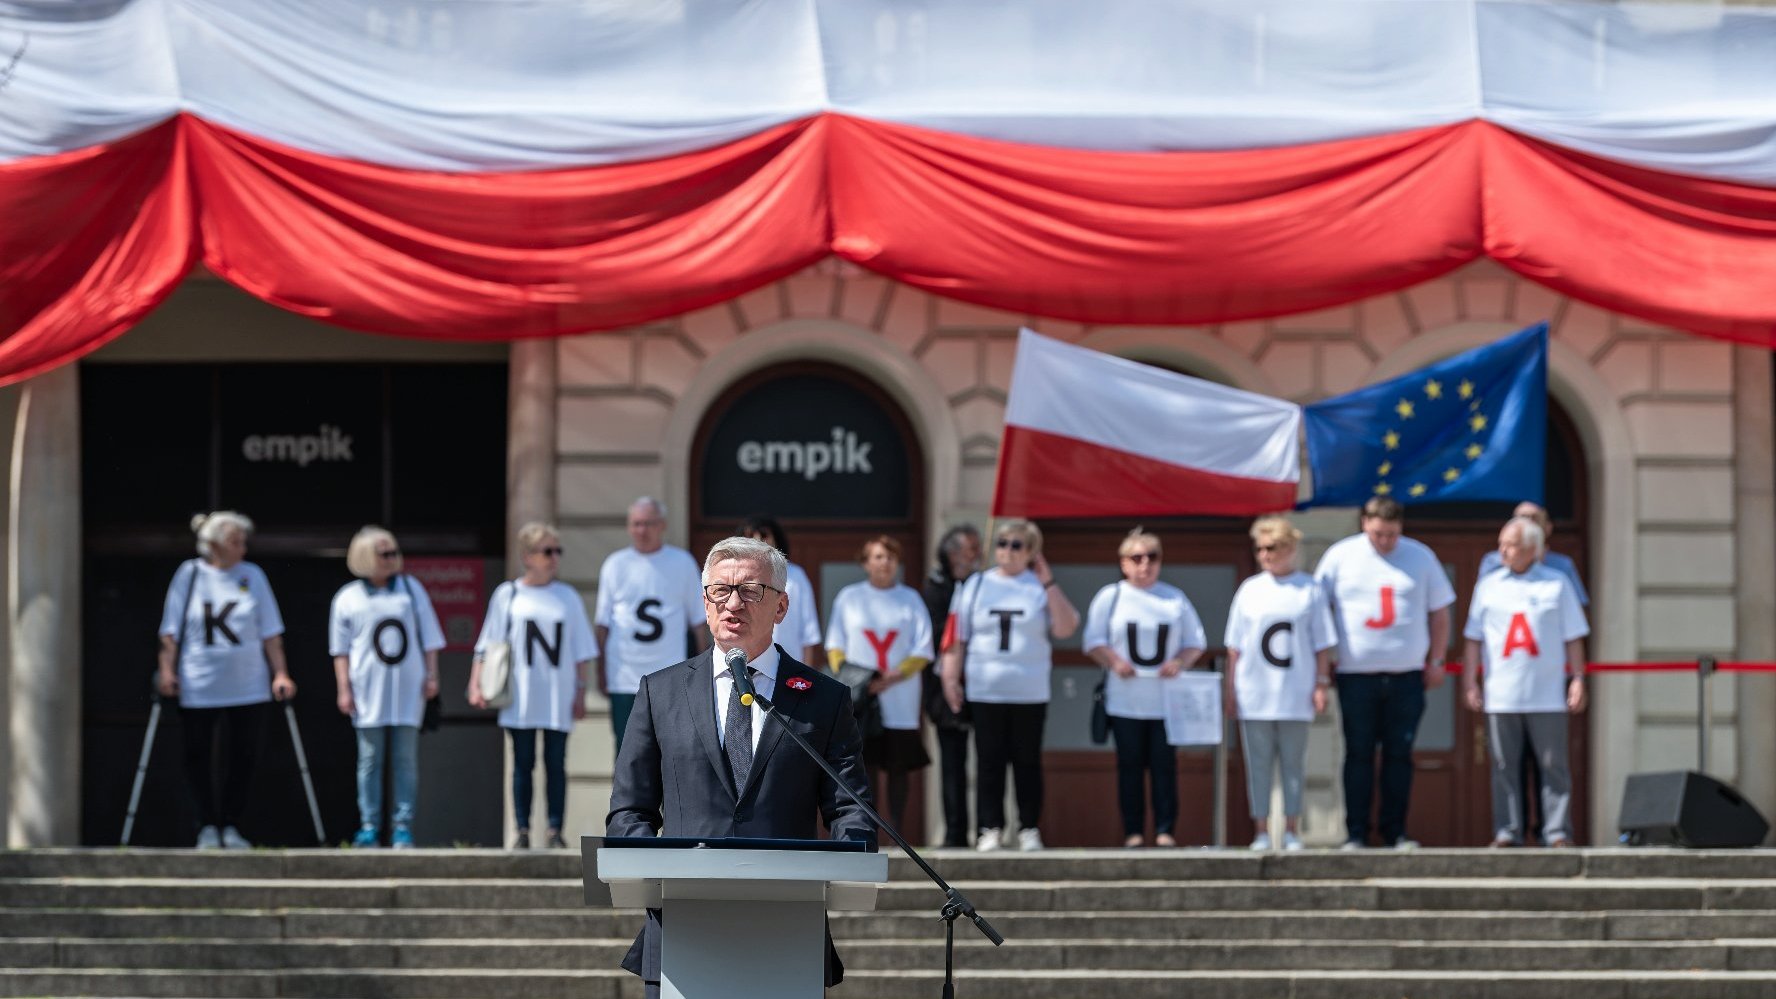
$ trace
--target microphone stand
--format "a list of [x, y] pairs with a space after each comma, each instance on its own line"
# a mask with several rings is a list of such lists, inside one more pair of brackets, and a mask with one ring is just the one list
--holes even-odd
[[856, 794], [828, 760], [778, 714], [775, 705], [752, 688], [748, 669], [743, 666], [730, 669], [740, 690], [742, 704], [749, 704], [756, 699], [767, 715], [776, 720], [783, 730], [834, 782], [851, 801], [860, 807], [875, 825], [887, 833], [944, 894], [946, 901], [940, 911], [940, 918], [945, 924], [945, 976], [941, 999], [955, 999], [953, 976], [954, 924], [958, 917], [966, 915], [995, 946], [1003, 945], [1004, 939], [961, 893], [944, 879], [871, 805]]

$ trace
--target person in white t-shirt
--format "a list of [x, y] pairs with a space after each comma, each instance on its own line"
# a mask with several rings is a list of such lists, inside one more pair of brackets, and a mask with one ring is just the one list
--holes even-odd
[[[252, 846], [236, 827], [250, 791], [265, 725], [265, 705], [272, 700], [286, 701], [297, 693], [286, 664], [282, 640], [284, 624], [266, 576], [259, 566], [243, 560], [254, 524], [234, 511], [219, 511], [192, 519], [200, 556], [179, 566], [169, 587], [159, 629], [161, 642], [157, 683], [160, 696], [180, 699], [186, 773], [201, 827], [196, 842], [198, 849], [244, 849]], [[226, 745], [222, 754], [215, 751], [218, 738]], [[219, 797], [214, 786], [219, 778], [222, 786]]]
[[973, 727], [977, 760], [977, 851], [992, 851], [1003, 845], [1006, 766], [1013, 770], [1020, 824], [1019, 847], [1024, 850], [1043, 849], [1038, 827], [1043, 803], [1042, 743], [1052, 668], [1051, 638], [1069, 638], [1079, 627], [1079, 613], [1060, 588], [1041, 552], [1042, 534], [1034, 523], [1019, 518], [1003, 521], [994, 533], [995, 567], [975, 574], [956, 588], [943, 640], [943, 681], [946, 700], [954, 712], [964, 710], [964, 692]]
[[1160, 581], [1162, 547], [1159, 538], [1137, 527], [1122, 539], [1118, 551], [1123, 580], [1104, 587], [1093, 597], [1086, 615], [1083, 642], [1088, 656], [1106, 671], [1105, 705], [1116, 747], [1119, 804], [1125, 833], [1124, 847], [1143, 846], [1150, 781], [1156, 847], [1176, 847], [1174, 831], [1178, 810], [1175, 749], [1167, 741], [1164, 725], [1164, 684], [1192, 666], [1206, 645], [1203, 623], [1188, 597], [1176, 587]]
[[1425, 706], [1425, 691], [1441, 686], [1450, 632], [1450, 610], [1456, 596], [1441, 562], [1427, 546], [1402, 536], [1404, 508], [1397, 500], [1377, 496], [1364, 505], [1360, 533], [1335, 543], [1323, 556], [1314, 574], [1332, 604], [1339, 639], [1335, 677], [1345, 744], [1343, 775], [1348, 849], [1367, 847], [1375, 795], [1375, 759], [1378, 748], [1382, 759], [1378, 833], [1383, 844], [1404, 850], [1418, 845], [1404, 835], [1413, 775], [1412, 747]]
[[828, 661], [835, 671], [847, 661], [876, 671], [867, 688], [879, 706], [882, 731], [874, 735], [865, 729], [864, 758], [872, 788], [886, 775], [888, 818], [898, 830], [903, 828], [912, 772], [923, 768], [931, 762], [920, 738], [921, 675], [933, 659], [933, 641], [928, 613], [920, 594], [898, 580], [902, 551], [898, 541], [882, 534], [865, 542], [858, 556], [868, 578], [839, 590], [832, 605], [826, 644]]
[[566, 742], [577, 720], [584, 718], [588, 665], [600, 652], [578, 590], [556, 579], [563, 551], [557, 530], [549, 525], [533, 522], [520, 527], [517, 537], [525, 572], [517, 579], [496, 588], [476, 644], [467, 697], [474, 708], [487, 707], [479, 680], [489, 646], [506, 641], [511, 648], [511, 703], [500, 710], [499, 723], [510, 735], [513, 759], [512, 791], [516, 837], [513, 848], [528, 849], [537, 736], [542, 735], [548, 824], [546, 844], [550, 847], [566, 847], [563, 835], [566, 799]]
[[360, 826], [352, 845], [361, 848], [377, 847], [383, 819], [384, 770], [390, 770], [394, 801], [390, 846], [399, 849], [414, 847], [412, 829], [418, 786], [418, 742], [426, 701], [438, 694], [438, 652], [446, 643], [437, 615], [421, 582], [403, 573], [403, 556], [393, 534], [381, 527], [367, 526], [355, 534], [347, 549], [347, 568], [358, 580], [341, 587], [332, 601], [329, 624], [329, 652], [333, 657], [339, 711], [353, 720], [358, 752], [356, 772]]
[[598, 689], [609, 697], [616, 746], [619, 751], [642, 677], [686, 659], [687, 641], [697, 652], [709, 646], [708, 632], [701, 624], [703, 613], [700, 567], [686, 550], [664, 543], [667, 509], [659, 500], [643, 496], [628, 507], [626, 525], [632, 545], [609, 555], [601, 565], [594, 617], [597, 644], [602, 653], [596, 669]]
[[[804, 663], [819, 664], [822, 638], [815, 591], [805, 569], [789, 561], [786, 588], [788, 607], [784, 619], [775, 626], [773, 642]], [[762, 541], [773, 546], [788, 559], [790, 555], [789, 540], [781, 524], [774, 518], [767, 516], [754, 516], [741, 523], [735, 535]]]
[[1565, 575], [1539, 562], [1546, 539], [1534, 518], [1515, 517], [1502, 529], [1498, 545], [1503, 568], [1483, 578], [1473, 595], [1464, 632], [1464, 695], [1470, 709], [1486, 711], [1491, 758], [1494, 846], [1521, 846], [1525, 829], [1521, 783], [1521, 754], [1534, 752], [1541, 772], [1544, 838], [1549, 847], [1572, 846], [1571, 779], [1567, 747], [1567, 715], [1582, 712], [1586, 706], [1584, 638], [1590, 631], [1575, 591]]
[[1296, 568], [1301, 532], [1284, 516], [1257, 519], [1250, 531], [1261, 572], [1242, 582], [1229, 609], [1225, 637], [1227, 702], [1239, 715], [1251, 813], [1257, 831], [1251, 848], [1265, 851], [1273, 846], [1268, 826], [1273, 770], [1280, 773], [1285, 815], [1283, 849], [1292, 851], [1304, 848], [1299, 835], [1305, 758], [1309, 729], [1315, 716], [1326, 709], [1331, 679], [1331, 651], [1336, 645], [1336, 630], [1324, 591], [1314, 579]]

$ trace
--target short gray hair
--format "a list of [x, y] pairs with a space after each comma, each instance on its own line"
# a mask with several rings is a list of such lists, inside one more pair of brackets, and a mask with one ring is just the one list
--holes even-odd
[[787, 558], [772, 545], [753, 539], [735, 536], [721, 541], [711, 548], [704, 563], [702, 580], [705, 585], [711, 582], [709, 576], [714, 566], [725, 560], [747, 561], [768, 569], [770, 577], [770, 585], [781, 593], [787, 585], [788, 569]]
[[253, 522], [244, 515], [234, 511], [223, 510], [194, 516], [191, 522], [191, 528], [197, 534], [196, 549], [198, 554], [207, 558], [212, 554], [212, 546], [221, 540], [231, 528], [240, 530], [244, 536], [251, 536], [255, 530]]
[[1540, 523], [1533, 518], [1522, 516], [1517, 516], [1508, 521], [1506, 527], [1515, 526], [1519, 528], [1521, 543], [1535, 551], [1538, 556], [1544, 553], [1546, 548], [1546, 536]]
[[651, 508], [657, 516], [663, 520], [668, 518], [667, 508], [663, 502], [653, 497], [644, 495], [634, 500], [627, 509], [631, 510], [640, 506], [646, 506]]
[[535, 550], [544, 539], [551, 538], [560, 540], [560, 533], [553, 524], [537, 521], [533, 521], [520, 526], [515, 538], [524, 555]]

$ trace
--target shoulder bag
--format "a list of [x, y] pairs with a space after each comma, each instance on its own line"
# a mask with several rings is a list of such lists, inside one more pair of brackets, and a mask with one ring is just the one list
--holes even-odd
[[512, 606], [515, 601], [515, 584], [506, 581], [495, 593], [495, 603], [500, 592], [511, 586], [511, 592], [504, 612], [505, 616], [502, 640], [489, 645], [483, 656], [478, 685], [480, 693], [490, 708], [504, 708], [512, 702], [513, 696], [511, 686], [512, 650], [510, 642]]
[[[1104, 669], [1093, 691], [1090, 719], [1090, 736], [1093, 743], [1100, 745], [1106, 744], [1110, 737], [1110, 726], [1107, 711], [1106, 693], [1110, 670]], [[1120, 592], [1120, 580], [1115, 586], [1106, 619], [1112, 622]]]

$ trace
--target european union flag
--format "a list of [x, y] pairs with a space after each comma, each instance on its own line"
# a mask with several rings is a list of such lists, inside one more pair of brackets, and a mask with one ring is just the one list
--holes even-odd
[[1359, 506], [1375, 495], [1390, 496], [1405, 504], [1460, 500], [1542, 501], [1546, 428], [1546, 380], [1548, 325], [1543, 322], [1501, 340], [1392, 380], [1305, 407], [1305, 421], [1314, 495], [1304, 506]]

